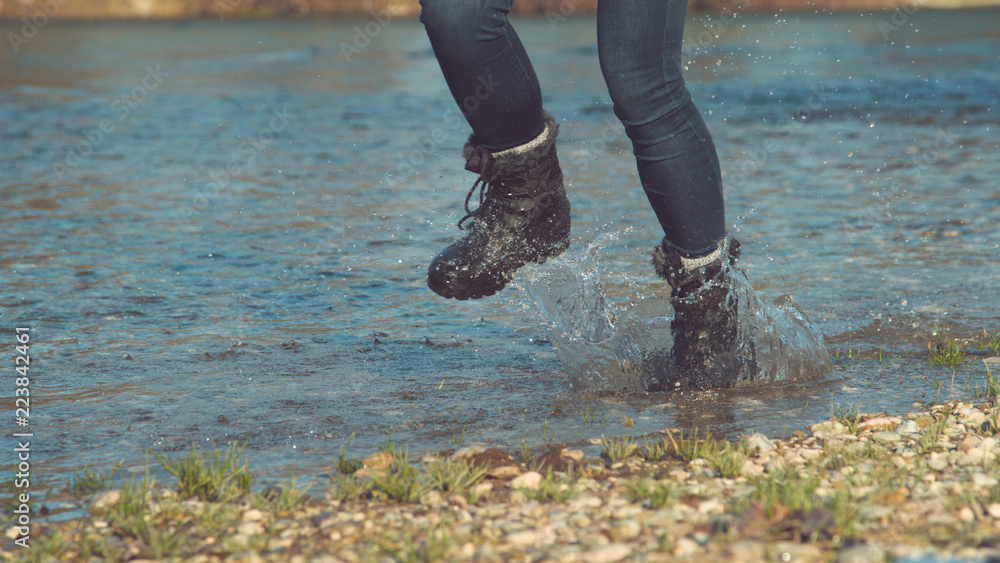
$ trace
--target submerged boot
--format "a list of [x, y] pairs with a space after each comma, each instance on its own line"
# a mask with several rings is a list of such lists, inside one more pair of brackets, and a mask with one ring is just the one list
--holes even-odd
[[669, 382], [664, 381], [661, 390], [688, 389], [700, 390], [733, 386], [737, 381], [756, 378], [757, 368], [752, 349], [742, 350], [739, 345], [737, 298], [730, 280], [740, 249], [739, 241], [726, 237], [717, 250], [702, 258], [686, 258], [664, 242], [655, 248], [652, 261], [658, 275], [667, 281], [672, 288], [671, 297], [674, 313], [671, 329], [674, 341], [672, 354], [677, 380]]
[[[466, 215], [457, 225], [468, 233], [444, 250], [431, 262], [428, 273], [428, 287], [443, 297], [462, 300], [492, 295], [505, 287], [515, 271], [529, 262], [542, 263], [547, 259], [561, 254], [569, 245], [570, 219], [570, 205], [563, 186], [563, 178], [554, 147], [559, 125], [546, 113], [544, 131], [529, 143], [494, 153], [479, 145], [473, 134], [465, 148], [466, 169], [480, 175], [467, 196], [465, 204]], [[470, 210], [470, 201], [479, 188], [479, 207]]]

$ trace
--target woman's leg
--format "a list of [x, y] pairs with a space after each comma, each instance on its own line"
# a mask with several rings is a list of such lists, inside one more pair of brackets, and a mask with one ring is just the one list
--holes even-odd
[[534, 71], [521, 42], [507, 18], [513, 0], [421, 0], [422, 12], [419, 20], [424, 24], [436, 57], [452, 94], [482, 146], [494, 152], [523, 144], [537, 137], [544, 129], [540, 88]]
[[[450, 90], [474, 132], [463, 149], [467, 169], [480, 175], [466, 198], [466, 215], [457, 225], [467, 233], [436, 256], [428, 267], [428, 287], [445, 298], [474, 299], [491, 295], [504, 288], [517, 270], [529, 262], [540, 263], [563, 252], [569, 244], [570, 209], [555, 148], [558, 124], [542, 111], [539, 83], [521, 43], [507, 19], [512, 0], [421, 0], [421, 17]], [[479, 189], [479, 207], [469, 206]]]
[[725, 235], [724, 206], [719, 162], [710, 134], [685, 85], [682, 75], [681, 50], [687, 0], [600, 0], [598, 6], [598, 44], [601, 67], [618, 117], [623, 123], [632, 142], [642, 186], [665, 233], [664, 242], [688, 258], [713, 252]]
[[617, 113], [632, 141], [642, 185], [664, 231], [664, 240], [653, 252], [653, 264], [658, 275], [669, 282], [674, 315], [671, 326], [674, 342], [671, 354], [675, 370], [664, 370], [650, 379], [649, 390], [700, 389], [731, 386], [740, 380], [757, 379], [758, 370], [752, 345], [742, 346], [738, 341], [738, 309], [732, 289], [732, 266], [740, 252], [738, 242], [725, 239], [724, 205], [719, 162], [710, 134], [684, 83], [680, 59], [687, 0], [632, 0], [628, 2], [600, 0], [598, 7], [598, 42], [602, 69]]

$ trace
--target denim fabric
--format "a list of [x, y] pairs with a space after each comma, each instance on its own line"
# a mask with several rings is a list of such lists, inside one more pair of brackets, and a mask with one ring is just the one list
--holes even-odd
[[[687, 0], [598, 0], [598, 46], [600, 63], [616, 113], [632, 142], [641, 184], [665, 233], [665, 242], [687, 256], [701, 256], [715, 249], [725, 232], [724, 206], [719, 162], [711, 136], [685, 85], [681, 67], [681, 47]], [[513, 0], [421, 0], [421, 18], [450, 89], [482, 146], [496, 151], [530, 141], [544, 129], [539, 82], [521, 43], [507, 18]]]

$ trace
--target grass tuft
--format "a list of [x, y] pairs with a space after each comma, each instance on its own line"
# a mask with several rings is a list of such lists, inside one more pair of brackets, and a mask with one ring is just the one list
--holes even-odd
[[655, 510], [674, 503], [677, 498], [676, 491], [671, 483], [654, 482], [651, 486], [642, 480], [633, 480], [626, 484], [626, 496], [631, 502], [644, 501], [647, 507]]
[[977, 400], [987, 400], [995, 402], [1000, 394], [1000, 374], [995, 378], [990, 368], [990, 364], [984, 360], [983, 362], [986, 369], [986, 379], [981, 387], [977, 382], [972, 389], [973, 395]]
[[566, 500], [576, 493], [570, 482], [571, 480], [568, 475], [562, 479], [556, 479], [551, 468], [549, 468], [542, 480], [538, 489], [534, 490], [525, 488], [519, 489], [526, 496], [531, 499], [541, 502], [561, 502]]
[[356, 433], [352, 431], [351, 435], [346, 445], [344, 445], [339, 449], [336, 464], [337, 469], [340, 474], [351, 475], [359, 469], [363, 467], [363, 460], [356, 456], [348, 456], [346, 452], [350, 447]]
[[464, 461], [454, 461], [446, 457], [440, 457], [423, 464], [423, 469], [428, 487], [445, 492], [453, 492], [462, 491], [471, 487], [483, 479], [488, 469], [475, 466]]
[[292, 478], [289, 483], [284, 483], [279, 486], [266, 488], [263, 492], [253, 495], [251, 503], [259, 508], [265, 508], [279, 514], [284, 513], [308, 501], [308, 491], [311, 487], [311, 485], [302, 490], [297, 486], [296, 479]]
[[956, 339], [949, 339], [942, 343], [928, 342], [929, 358], [930, 365], [946, 365], [955, 366], [963, 364], [965, 354], [963, 350]]
[[982, 351], [991, 350], [995, 353], [1000, 353], [1000, 330], [990, 335], [984, 327], [982, 337], [978, 338], [977, 343], [978, 349]]
[[861, 421], [860, 414], [860, 407], [856, 406], [852, 404], [845, 407], [838, 404], [833, 410], [832, 416], [838, 419], [846, 426], [849, 433], [857, 435], [858, 431], [858, 426]]
[[741, 475], [743, 467], [746, 462], [749, 458], [749, 447], [746, 441], [742, 440], [735, 443], [725, 442], [721, 449], [717, 449], [714, 453], [707, 458], [712, 467], [724, 478], [735, 478]]
[[632, 455], [638, 449], [638, 445], [631, 438], [626, 436], [608, 439], [603, 436], [600, 443], [602, 451], [601, 455], [613, 462], [618, 462], [623, 461]]
[[372, 481], [368, 479], [360, 479], [351, 475], [338, 474], [333, 477], [331, 485], [328, 489], [328, 495], [332, 498], [341, 502], [346, 502], [356, 500], [368, 495], [372, 488]]
[[234, 442], [223, 452], [214, 449], [208, 456], [200, 454], [193, 443], [190, 450], [186, 456], [173, 460], [153, 452], [154, 457], [161, 462], [166, 470], [178, 479], [178, 491], [182, 497], [211, 502], [225, 501], [236, 498], [249, 491], [251, 477], [247, 461], [243, 455], [243, 447]]
[[705, 437], [699, 438], [698, 434], [698, 429], [696, 428], [686, 436], [684, 432], [679, 431], [676, 440], [672, 434], [666, 434], [675, 455], [684, 461], [688, 462], [698, 458], [709, 459], [718, 455], [723, 445], [713, 438], [710, 430], [706, 430]]
[[151, 493], [155, 481], [149, 477], [148, 464], [146, 471], [141, 479], [137, 477], [123, 484], [118, 502], [109, 507], [106, 517], [112, 529], [119, 534], [136, 539], [148, 546], [156, 559], [162, 559], [183, 545], [187, 544], [190, 533], [187, 528], [155, 523], [151, 516], [156, 516], [159, 521], [171, 522], [180, 510], [178, 504], [168, 501], [156, 503], [151, 502]]
[[947, 419], [943, 418], [939, 420], [923, 429], [918, 438], [917, 443], [920, 453], [927, 453], [933, 451], [941, 450], [942, 448], [939, 442], [945, 428]]
[[67, 481], [67, 487], [70, 493], [77, 498], [82, 498], [94, 493], [111, 490], [113, 477], [120, 465], [116, 465], [106, 472], [100, 472], [94, 469], [84, 468], [82, 472], [78, 470]]
[[668, 451], [666, 442], [661, 438], [651, 441], [644, 441], [642, 447], [644, 456], [650, 461], [658, 461], [666, 457]]
[[374, 493], [384, 495], [387, 499], [402, 503], [408, 503], [416, 501], [428, 489], [420, 477], [419, 471], [409, 463], [408, 453], [401, 449], [394, 449], [392, 453], [393, 459], [392, 465], [388, 470], [376, 473], [372, 483], [372, 489]]
[[754, 482], [755, 490], [753, 496], [762, 503], [762, 507], [766, 516], [770, 519], [774, 517], [779, 507], [784, 507], [790, 510], [801, 510], [806, 513], [810, 512], [815, 508], [818, 501], [815, 492], [819, 485], [820, 479], [818, 475], [801, 476], [794, 471], [772, 473]]

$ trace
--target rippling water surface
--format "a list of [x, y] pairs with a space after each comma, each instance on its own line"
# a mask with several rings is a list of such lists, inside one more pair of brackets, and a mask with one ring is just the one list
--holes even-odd
[[[79, 466], [142, 465], [147, 452], [244, 441], [258, 476], [322, 475], [341, 448], [363, 455], [391, 436], [417, 453], [477, 442], [528, 445], [707, 424], [726, 436], [756, 430], [780, 436], [827, 417], [839, 407], [905, 413], [915, 401], [967, 397], [986, 372], [979, 356], [956, 368], [931, 367], [927, 360], [927, 342], [1000, 328], [1000, 161], [998, 157], [1000, 12], [917, 12], [892, 31], [878, 25], [891, 15], [738, 16], [734, 21], [693, 17], [688, 26], [688, 83], [715, 136], [726, 178], [729, 230], [743, 241], [743, 267], [762, 298], [791, 294], [825, 337], [836, 367], [830, 379], [729, 392], [619, 396], [583, 392], [563, 367], [549, 339], [549, 324], [523, 289], [525, 280], [582, 259], [589, 244], [601, 241], [601, 260], [589, 270], [604, 290], [612, 318], [665, 289], [654, 277], [648, 255], [661, 234], [638, 183], [628, 141], [613, 114], [598, 67], [593, 20], [517, 20], [544, 87], [546, 108], [562, 122], [560, 150], [574, 211], [573, 244], [566, 258], [523, 272], [517, 284], [494, 298], [462, 303], [438, 299], [425, 286], [426, 263], [454, 237], [472, 175], [462, 170], [461, 147], [466, 135], [419, 23], [395, 18], [357, 51], [345, 51], [366, 21], [47, 25], [18, 52], [0, 50], [0, 194], [0, 317], [8, 355], [14, 355], [14, 327], [31, 327], [31, 418], [34, 452], [45, 478], [57, 483]], [[636, 428], [621, 428], [624, 415], [635, 419]]]

